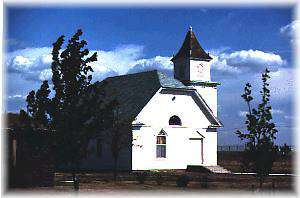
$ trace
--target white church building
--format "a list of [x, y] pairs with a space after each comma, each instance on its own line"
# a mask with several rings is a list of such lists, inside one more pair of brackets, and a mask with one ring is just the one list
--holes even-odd
[[[190, 28], [181, 47], [178, 52], [171, 60], [174, 64], [174, 78], [170, 77], [159, 71], [155, 70], [120, 76], [110, 77], [99, 83], [99, 88], [105, 83], [105, 89], [107, 93], [106, 97], [117, 98], [120, 104], [119, 109], [119, 119], [129, 121], [132, 126], [132, 131], [123, 131], [132, 135], [132, 146], [122, 150], [118, 162], [118, 168], [128, 170], [176, 169], [186, 169], [188, 165], [211, 166], [217, 166], [217, 129], [223, 125], [217, 118], [217, 87], [219, 83], [211, 81], [211, 74], [210, 76], [212, 57], [204, 51], [191, 28]], [[105, 145], [103, 138], [96, 138], [91, 142], [89, 147], [94, 151], [82, 163], [83, 168], [91, 170], [111, 169], [113, 166], [113, 159], [110, 150], [110, 145]]]

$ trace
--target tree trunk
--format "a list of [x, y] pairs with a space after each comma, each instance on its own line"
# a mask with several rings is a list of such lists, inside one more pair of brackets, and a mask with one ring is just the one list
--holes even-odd
[[72, 177], [74, 190], [77, 191], [79, 190], [79, 181], [77, 177], [76, 176], [76, 172], [78, 169], [77, 168], [78, 166], [73, 164], [72, 169]]
[[72, 177], [74, 190], [76, 190], [76, 174], [74, 170], [72, 170]]
[[114, 177], [114, 181], [116, 182], [117, 180], [117, 161], [118, 157], [116, 155], [114, 158], [114, 165], [113, 170], [114, 168], [113, 172], [114, 176], [113, 174]]
[[259, 184], [260, 190], [262, 190], [263, 184], [263, 178], [260, 177], [259, 180]]

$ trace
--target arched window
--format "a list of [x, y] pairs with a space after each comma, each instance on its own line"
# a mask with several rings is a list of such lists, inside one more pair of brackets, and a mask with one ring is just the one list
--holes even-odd
[[179, 125], [180, 127], [181, 123], [182, 125], [181, 120], [178, 116], [175, 115], [173, 116], [169, 119], [169, 125]]
[[159, 134], [157, 135], [156, 146], [156, 157], [159, 158], [166, 158], [166, 132], [165, 134], [164, 130], [161, 130]]

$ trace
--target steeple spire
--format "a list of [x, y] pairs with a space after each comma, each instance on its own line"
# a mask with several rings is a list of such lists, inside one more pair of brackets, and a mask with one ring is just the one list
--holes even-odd
[[185, 40], [184, 41], [180, 49], [176, 55], [170, 60], [173, 61], [173, 62], [178, 59], [193, 59], [210, 61], [212, 59], [209, 55], [209, 54], [205, 52], [199, 43], [193, 31], [192, 32], [192, 28], [190, 25], [189, 30], [186, 34]]

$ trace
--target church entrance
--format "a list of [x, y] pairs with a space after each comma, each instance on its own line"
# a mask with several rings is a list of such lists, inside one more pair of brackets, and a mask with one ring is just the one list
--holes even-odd
[[189, 138], [189, 148], [190, 152], [188, 164], [191, 165], [200, 165], [204, 163], [203, 150], [203, 138]]

